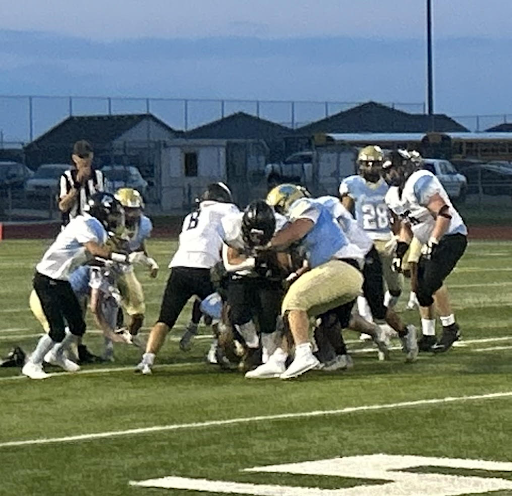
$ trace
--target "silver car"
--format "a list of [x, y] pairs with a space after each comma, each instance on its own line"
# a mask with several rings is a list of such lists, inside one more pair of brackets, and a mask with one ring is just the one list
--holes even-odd
[[59, 183], [61, 175], [70, 168], [70, 164], [44, 164], [40, 166], [32, 177], [26, 181], [25, 190], [28, 195], [38, 197], [48, 197], [58, 194], [59, 190]]
[[105, 187], [105, 191], [113, 193], [120, 188], [133, 188], [143, 195], [145, 196], [148, 185], [147, 181], [144, 180], [139, 171], [135, 166], [127, 165], [119, 165], [106, 165], [101, 170], [104, 176]]

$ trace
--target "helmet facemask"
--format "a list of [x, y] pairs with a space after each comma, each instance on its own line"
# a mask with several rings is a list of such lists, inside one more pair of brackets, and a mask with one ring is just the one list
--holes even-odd
[[126, 228], [130, 230], [134, 230], [138, 225], [143, 211], [139, 208], [131, 207], [124, 207], [125, 215], [125, 222]]
[[374, 183], [378, 182], [381, 176], [381, 172], [384, 160], [384, 154], [382, 150], [379, 146], [369, 145], [360, 150], [357, 159], [358, 170], [360, 175], [367, 181]]
[[362, 161], [358, 163], [359, 167], [359, 174], [367, 181], [372, 183], [376, 183], [380, 180], [382, 173], [382, 169], [383, 161], [377, 161], [376, 162], [370, 161]]
[[242, 220], [242, 237], [244, 242], [248, 248], [252, 248], [268, 244], [274, 235], [276, 225], [276, 221], [274, 213], [272, 209], [267, 203], [262, 200], [256, 200], [249, 204], [244, 213]]
[[409, 177], [417, 168], [417, 163], [416, 156], [411, 155], [407, 150], [399, 149], [392, 152], [386, 161], [384, 162], [382, 176], [388, 185], [402, 188]]

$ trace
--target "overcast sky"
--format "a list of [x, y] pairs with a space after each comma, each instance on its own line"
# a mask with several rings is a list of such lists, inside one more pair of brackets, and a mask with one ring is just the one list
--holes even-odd
[[[214, 98], [359, 102], [371, 100], [387, 103], [416, 103], [403, 110], [420, 111], [425, 100], [425, 37], [426, 0], [87, 0], [0, 0], [0, 95], [65, 95], [185, 98]], [[434, 16], [435, 110], [453, 116], [512, 113], [512, 69], [510, 69], [512, 0], [433, 0]], [[5, 114], [19, 109], [21, 103], [0, 98], [0, 129], [5, 128]], [[265, 117], [280, 120], [278, 106], [267, 106]], [[119, 111], [131, 111], [130, 103], [118, 104]], [[43, 126], [48, 123], [40, 116], [38, 123]], [[212, 118], [219, 111], [211, 109]], [[63, 102], [62, 113], [68, 110]]]

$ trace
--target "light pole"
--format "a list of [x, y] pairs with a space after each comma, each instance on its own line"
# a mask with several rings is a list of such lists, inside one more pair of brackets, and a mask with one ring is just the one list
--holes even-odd
[[427, 110], [429, 117], [429, 131], [435, 131], [434, 114], [433, 87], [433, 74], [432, 51], [432, 0], [427, 0], [427, 75]]

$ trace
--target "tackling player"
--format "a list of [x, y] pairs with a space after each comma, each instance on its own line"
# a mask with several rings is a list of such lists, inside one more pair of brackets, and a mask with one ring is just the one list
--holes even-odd
[[[78, 365], [68, 363], [63, 354], [69, 346], [85, 333], [86, 326], [79, 302], [69, 282], [70, 275], [75, 269], [84, 264], [92, 257], [96, 256], [124, 263], [130, 259], [126, 254], [116, 253], [105, 246], [109, 231], [116, 231], [124, 226], [124, 212], [119, 202], [109, 193], [96, 193], [88, 200], [86, 213], [73, 219], [61, 232], [37, 265], [33, 283], [49, 327], [49, 333], [41, 337], [36, 348], [22, 369], [23, 374], [33, 379], [43, 379], [48, 377], [42, 367], [44, 356], [58, 343], [62, 343], [56, 362], [66, 370], [79, 370]], [[64, 323], [68, 324], [70, 333], [66, 335]]]
[[[460, 331], [455, 319], [444, 282], [462, 256], [467, 246], [467, 229], [461, 217], [450, 201], [446, 192], [436, 176], [426, 170], [418, 170], [421, 164], [419, 154], [411, 154], [404, 150], [397, 150], [383, 166], [383, 176], [390, 188], [386, 196], [386, 202], [389, 207], [401, 220], [401, 229], [394, 264], [397, 270], [401, 269], [404, 256], [414, 235], [423, 246], [422, 252], [417, 269], [417, 277], [413, 278], [412, 286], [417, 296], [420, 307], [423, 336], [419, 343], [420, 351], [446, 352], [460, 336]], [[442, 335], [436, 343], [434, 301], [443, 327]]]
[[281, 309], [282, 315], [287, 320], [295, 345], [295, 358], [289, 367], [285, 370], [286, 353], [280, 348], [270, 357], [267, 363], [248, 373], [246, 377], [278, 377], [285, 379], [296, 377], [319, 365], [319, 361], [313, 354], [309, 338], [309, 317], [318, 316], [334, 309], [342, 327], [347, 327], [354, 302], [362, 287], [363, 278], [359, 270], [353, 265], [335, 257], [337, 252], [348, 243], [346, 238], [338, 223], [331, 214], [320, 202], [306, 197], [304, 189], [290, 184], [283, 184], [268, 193], [267, 201], [278, 212], [286, 215], [290, 223], [273, 237], [267, 248], [283, 249], [297, 242], [308, 264], [308, 270], [304, 271], [290, 287], [284, 298]]
[[179, 246], [169, 266], [172, 270], [167, 282], [157, 322], [151, 330], [144, 354], [136, 369], [144, 374], [150, 374], [156, 355], [163, 345], [167, 334], [172, 328], [189, 298], [195, 295], [202, 299], [215, 292], [214, 288], [210, 279], [210, 269], [221, 260], [221, 249], [224, 235], [221, 220], [224, 216], [238, 212], [238, 208], [234, 204], [229, 188], [224, 183], [211, 183], [199, 200], [197, 209], [185, 217], [179, 239]]

